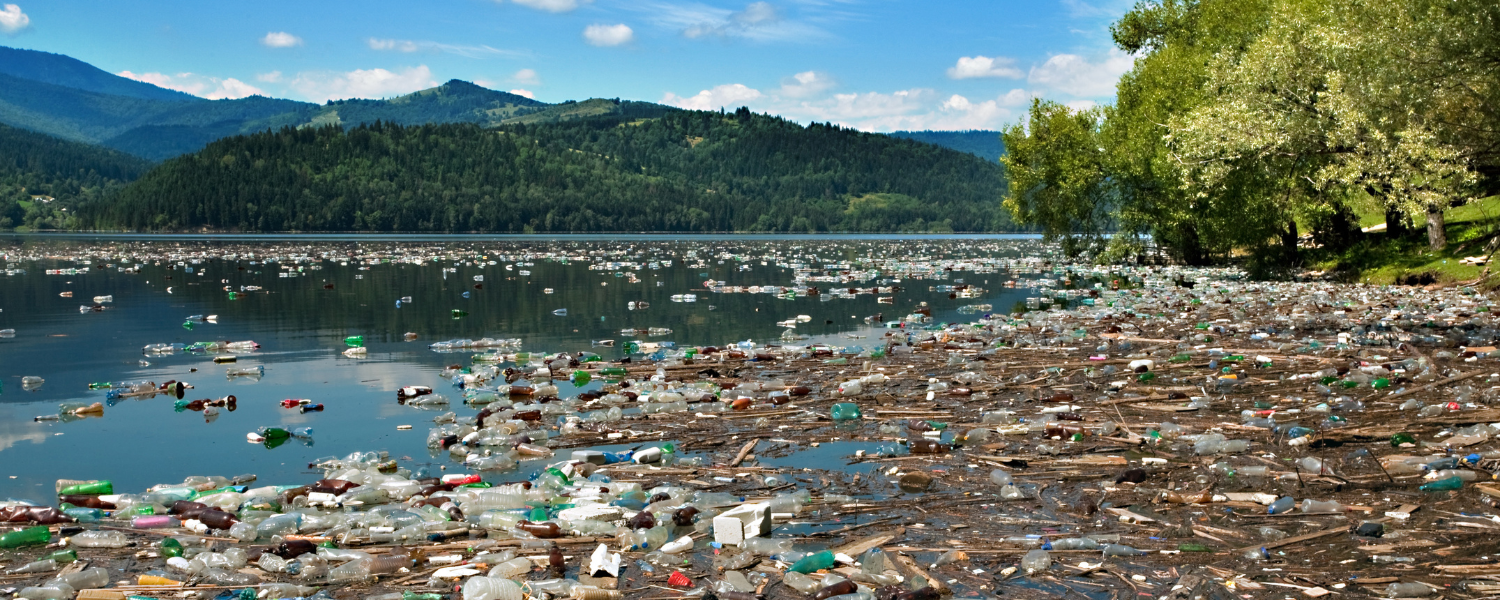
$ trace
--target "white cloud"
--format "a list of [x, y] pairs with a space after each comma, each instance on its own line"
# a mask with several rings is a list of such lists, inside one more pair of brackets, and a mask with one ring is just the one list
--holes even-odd
[[28, 15], [24, 13], [18, 5], [14, 4], [5, 4], [0, 12], [0, 30], [11, 35], [29, 27], [30, 19]]
[[420, 48], [416, 42], [407, 40], [381, 39], [371, 37], [367, 41], [368, 46], [373, 50], [393, 50], [403, 52], [417, 52]]
[[964, 79], [989, 77], [1018, 79], [1024, 77], [1022, 71], [1015, 66], [1015, 60], [1007, 57], [987, 57], [978, 55], [971, 57], [960, 57], [955, 66], [948, 69], [946, 74], [953, 79]]
[[1028, 104], [1035, 95], [1023, 89], [1017, 88], [1010, 91], [1000, 96], [999, 103], [1003, 106], [1020, 106]]
[[1082, 56], [1071, 54], [1054, 55], [1041, 65], [1032, 68], [1028, 76], [1028, 83], [1080, 97], [1105, 97], [1113, 95], [1119, 78], [1133, 66], [1134, 58], [1118, 49], [1112, 49], [1096, 63]]
[[590, 2], [593, 0], [513, 0], [516, 4], [540, 10], [557, 13], [572, 11], [582, 5]]
[[148, 83], [164, 88], [183, 92], [213, 100], [242, 98], [253, 95], [267, 95], [263, 90], [234, 78], [222, 78], [203, 76], [187, 72], [172, 75], [155, 72], [136, 73], [126, 70], [116, 74], [131, 79]]
[[421, 41], [375, 38], [367, 38], [367, 44], [370, 49], [380, 51], [395, 51], [409, 53], [421, 51], [438, 52], [444, 52], [472, 58], [479, 58], [501, 54], [517, 56], [527, 54], [523, 52], [497, 49], [487, 45], [464, 45], [448, 44], [430, 41]]
[[634, 31], [628, 26], [624, 24], [609, 25], [595, 24], [587, 27], [582, 35], [589, 44], [602, 47], [617, 46], [633, 41]]
[[1097, 106], [1097, 103], [1091, 100], [1076, 100], [1063, 103], [1068, 107], [1076, 111], [1082, 111], [1091, 109]]
[[832, 78], [828, 74], [814, 71], [805, 71], [783, 80], [780, 88], [777, 93], [779, 96], [791, 98], [800, 98], [817, 95], [830, 89], [836, 85]]
[[535, 95], [532, 91], [518, 88], [509, 90], [509, 93], [525, 97], [529, 99], [535, 99]]
[[695, 3], [677, 4], [659, 1], [653, 2], [648, 1], [631, 4], [630, 8], [643, 12], [656, 26], [677, 31], [691, 39], [740, 38], [761, 42], [778, 41], [806, 41], [830, 37], [827, 31], [803, 21], [785, 17], [777, 8], [768, 2], [760, 1], [749, 3], [744, 9], [737, 11]]
[[273, 48], [285, 48], [303, 45], [303, 40], [299, 37], [286, 32], [269, 32], [260, 40], [263, 45]]
[[265, 73], [256, 74], [256, 80], [266, 83], [276, 83], [281, 81], [283, 74], [278, 70]]
[[527, 68], [522, 68], [512, 75], [511, 80], [517, 83], [525, 85], [540, 85], [541, 81], [538, 74], [535, 70]]
[[438, 86], [428, 66], [420, 65], [395, 72], [381, 68], [356, 70], [342, 73], [324, 72], [301, 72], [289, 85], [311, 101], [324, 101], [333, 99], [390, 97]]
[[760, 91], [738, 83], [717, 86], [708, 90], [702, 90], [698, 94], [688, 97], [681, 97], [669, 92], [664, 95], [662, 103], [686, 109], [697, 110], [714, 110], [722, 108], [736, 108], [755, 100], [760, 99], [763, 95]]

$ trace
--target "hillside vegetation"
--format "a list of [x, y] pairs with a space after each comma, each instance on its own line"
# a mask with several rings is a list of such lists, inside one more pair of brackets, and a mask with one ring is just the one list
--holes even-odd
[[0, 229], [42, 229], [62, 227], [67, 215], [66, 209], [88, 201], [103, 201], [119, 191], [126, 182], [136, 179], [151, 166], [147, 161], [120, 152], [59, 139], [37, 133], [0, 125]]
[[546, 108], [575, 114], [543, 123], [513, 123], [492, 130], [471, 124], [405, 126], [383, 123], [354, 127], [289, 128], [220, 140], [197, 153], [167, 161], [124, 190], [117, 199], [86, 206], [77, 225], [90, 228], [150, 230], [323, 231], [1006, 231], [1014, 228], [996, 201], [1006, 185], [999, 166], [974, 156], [923, 143], [818, 124], [807, 126], [743, 110], [733, 113], [679, 111], [648, 104], [590, 101]]

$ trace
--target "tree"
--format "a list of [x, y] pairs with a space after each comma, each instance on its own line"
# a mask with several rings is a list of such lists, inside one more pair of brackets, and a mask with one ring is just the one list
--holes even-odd
[[1103, 234], [1110, 228], [1113, 209], [1111, 185], [1105, 169], [1105, 150], [1101, 147], [1100, 130], [1102, 112], [1096, 108], [1076, 110], [1054, 102], [1034, 99], [1025, 122], [1005, 128], [1001, 135], [1008, 154], [1001, 157], [1008, 183], [1003, 203], [1018, 223], [1039, 226], [1048, 240], [1061, 240], [1065, 251], [1072, 256], [1087, 252], [1100, 252], [1103, 247]]

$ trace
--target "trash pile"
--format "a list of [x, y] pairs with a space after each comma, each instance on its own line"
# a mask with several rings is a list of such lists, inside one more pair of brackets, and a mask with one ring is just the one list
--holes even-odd
[[[1144, 268], [1092, 269], [999, 258], [970, 260], [965, 269], [1033, 270], [1037, 295], [1008, 314], [977, 304], [961, 312], [970, 323], [939, 323], [923, 311], [880, 320], [884, 334], [861, 347], [740, 341], [710, 347], [631, 339], [616, 361], [579, 348], [561, 354], [521, 351], [518, 339], [436, 341], [431, 350], [477, 355], [442, 372], [454, 392], [414, 384], [398, 388], [394, 401], [433, 421], [425, 436], [434, 457], [453, 456], [454, 472], [372, 450], [316, 461], [303, 480], [264, 482], [253, 476], [198, 476], [141, 490], [117, 490], [107, 481], [59, 481], [55, 500], [1, 502], [0, 586], [29, 599], [149, 597], [668, 600], [681, 598], [859, 600], [1020, 597], [1483, 597], [1500, 593], [1493, 531], [1500, 528], [1500, 407], [1500, 364], [1492, 297], [1467, 288], [1432, 290], [1306, 282], [1250, 283], [1227, 271]], [[754, 290], [709, 286], [709, 293], [880, 294], [893, 276], [941, 278], [944, 259], [804, 269], [793, 285]], [[246, 436], [253, 443], [312, 438], [312, 430], [264, 427]], [[282, 406], [306, 410], [313, 402], [287, 398]], [[788, 329], [807, 320], [785, 314]]]

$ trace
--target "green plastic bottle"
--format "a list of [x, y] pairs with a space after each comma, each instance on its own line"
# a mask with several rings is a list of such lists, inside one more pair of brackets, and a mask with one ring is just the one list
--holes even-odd
[[1174, 363], [1185, 363], [1191, 361], [1191, 355], [1184, 353], [1172, 356], [1169, 360], [1169, 362]]
[[1415, 444], [1416, 440], [1410, 433], [1400, 432], [1393, 435], [1390, 440], [1390, 445], [1393, 447], [1399, 447], [1403, 444]]
[[77, 550], [69, 549], [56, 551], [42, 557], [37, 560], [53, 560], [60, 564], [75, 562], [78, 560]]
[[0, 548], [9, 549], [37, 545], [44, 545], [50, 542], [51, 536], [49, 528], [45, 526], [38, 526], [0, 535]]
[[853, 403], [839, 403], [832, 406], [831, 411], [832, 420], [839, 421], [855, 420], [863, 418], [858, 405]]
[[1178, 546], [1178, 550], [1182, 552], [1211, 552], [1212, 549], [1203, 544], [1191, 543], [1183, 543]]
[[362, 347], [364, 344], [363, 336], [349, 336], [344, 339], [344, 343], [349, 347]]
[[624, 376], [628, 374], [627, 368], [622, 367], [605, 367], [599, 371], [601, 376]]
[[444, 600], [444, 596], [440, 594], [430, 593], [424, 593], [420, 594], [409, 591], [403, 591], [403, 595], [402, 600]]
[[93, 482], [76, 484], [65, 487], [58, 491], [59, 495], [106, 495], [113, 494], [112, 482], [105, 480]]
[[583, 386], [588, 384], [592, 381], [592, 376], [588, 371], [582, 370], [575, 370], [571, 376], [571, 382], [576, 386]]
[[1147, 372], [1139, 375], [1137, 380], [1142, 383], [1150, 382], [1156, 378], [1156, 374], [1151, 372]]
[[790, 567], [787, 571], [806, 574], [833, 567], [836, 563], [836, 558], [830, 551], [826, 550], [813, 554], [809, 555], [799, 560]]
[[1452, 476], [1422, 485], [1418, 488], [1422, 491], [1448, 491], [1462, 489], [1463, 481], [1459, 476]]
[[163, 558], [170, 558], [183, 556], [183, 548], [180, 542], [174, 538], [168, 537], [161, 540], [160, 545], [160, 553]]
[[260, 430], [260, 435], [269, 440], [289, 438], [290, 434], [286, 429], [271, 427], [267, 427]]
[[1373, 381], [1372, 387], [1376, 389], [1382, 389], [1389, 388], [1391, 384], [1390, 380], [1387, 378], [1378, 378]]

